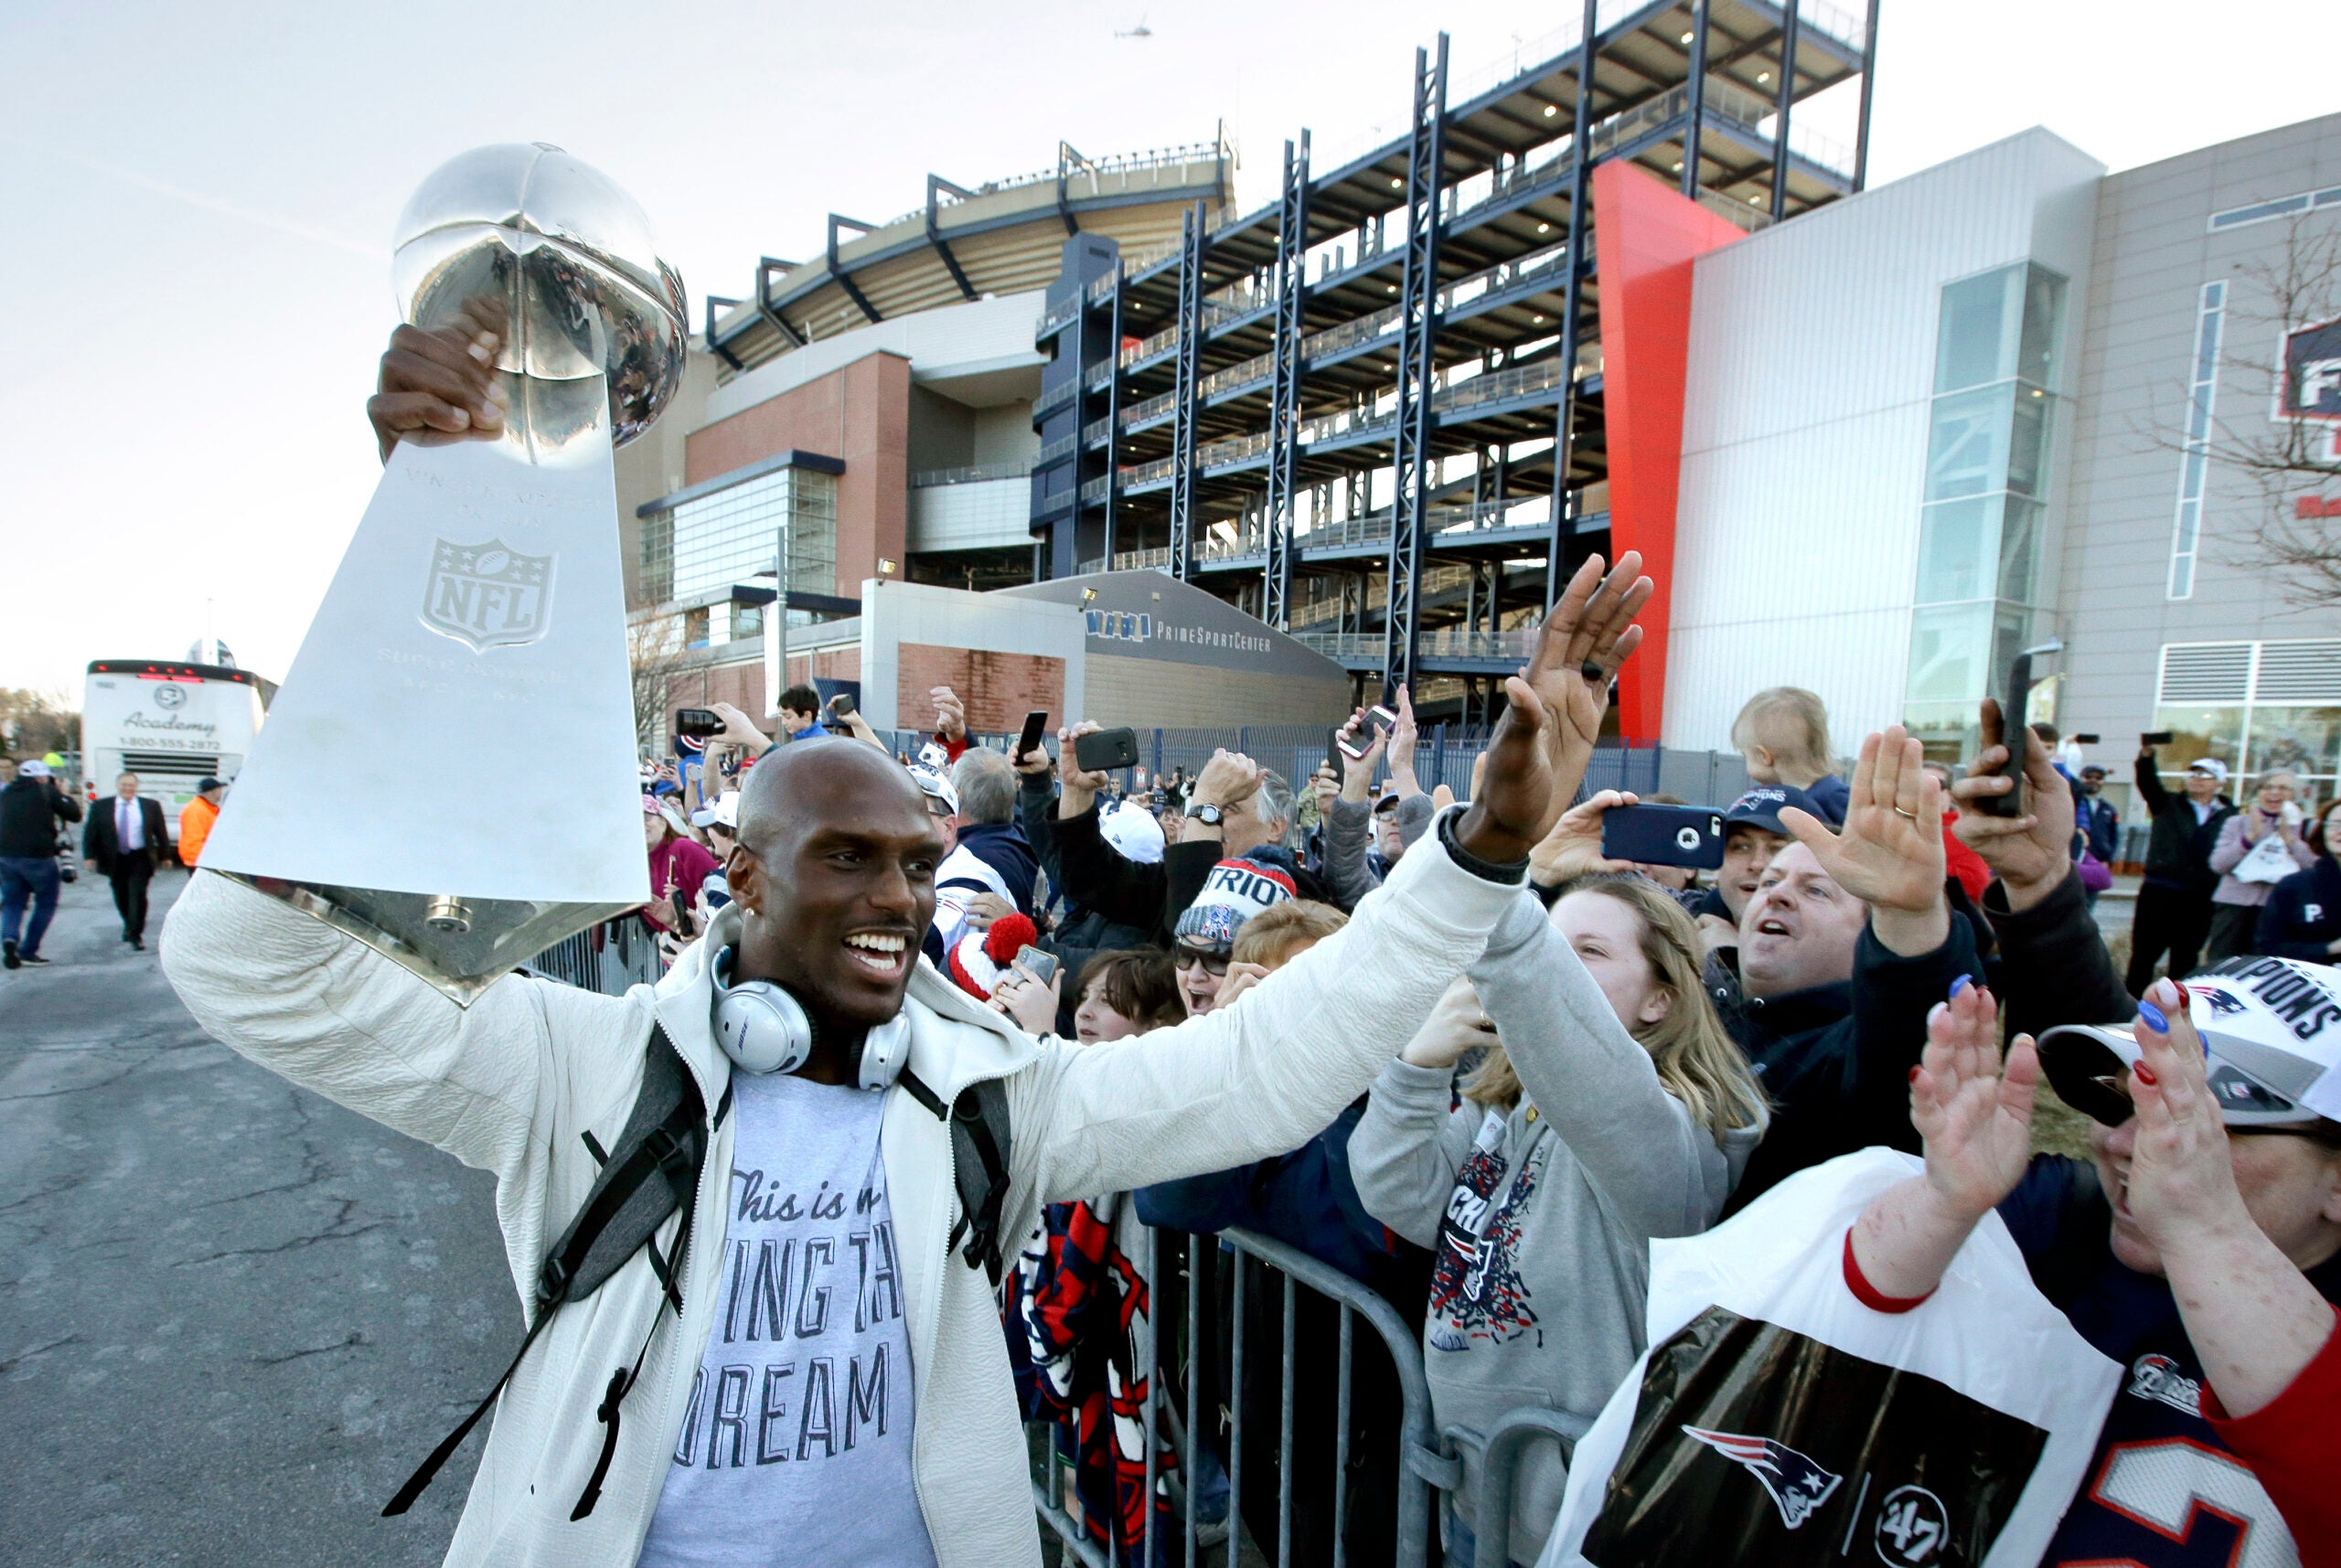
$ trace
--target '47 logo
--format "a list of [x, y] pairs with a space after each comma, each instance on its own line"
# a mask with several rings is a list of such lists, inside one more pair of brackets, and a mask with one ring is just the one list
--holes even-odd
[[1940, 1560], [1949, 1536], [1948, 1512], [1939, 1498], [1922, 1486], [1906, 1485], [1889, 1492], [1882, 1501], [1874, 1531], [1874, 1542], [1877, 1557], [1891, 1568], [1926, 1568]]

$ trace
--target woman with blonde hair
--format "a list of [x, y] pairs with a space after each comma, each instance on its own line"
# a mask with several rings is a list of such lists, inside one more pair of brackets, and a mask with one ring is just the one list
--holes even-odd
[[[1704, 948], [1693, 921], [1666, 891], [1636, 873], [1597, 872], [1566, 884], [1548, 916], [1527, 896], [1406, 1050], [1379, 1077], [1349, 1149], [1352, 1173], [1366, 1210], [1395, 1232], [1438, 1253], [1425, 1329], [1425, 1364], [1436, 1425], [1480, 1433], [1520, 1405], [1542, 1405], [1588, 1426], [1642, 1349], [1650, 1238], [1696, 1233], [1714, 1222], [1767, 1122], [1763, 1093], [1700, 984]], [[1508, 1544], [1514, 1562], [1536, 1560], [1566, 1480], [1561, 1456], [1542, 1444], [1531, 1448], [1515, 1488]], [[1478, 1456], [1469, 1445], [1448, 1531], [1449, 1560], [1475, 1555]], [[1483, 1052], [1450, 1112], [1458, 1063], [1474, 1049]]]

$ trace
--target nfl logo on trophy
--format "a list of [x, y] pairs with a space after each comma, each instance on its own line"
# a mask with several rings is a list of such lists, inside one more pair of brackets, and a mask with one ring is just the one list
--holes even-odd
[[465, 644], [476, 653], [493, 647], [524, 645], [542, 636], [551, 607], [554, 556], [524, 556], [497, 540], [465, 547], [437, 539], [422, 614], [425, 625]]

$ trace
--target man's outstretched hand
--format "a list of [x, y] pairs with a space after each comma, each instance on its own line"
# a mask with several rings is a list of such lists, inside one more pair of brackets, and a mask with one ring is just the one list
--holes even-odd
[[1641, 631], [1633, 619], [1653, 592], [1652, 580], [1640, 574], [1641, 556], [1629, 550], [1605, 576], [1599, 555], [1585, 561], [1544, 624], [1530, 663], [1506, 684], [1508, 705], [1487, 752], [1486, 772], [1456, 832], [1463, 849], [1480, 859], [1508, 864], [1524, 859], [1572, 803], [1587, 771], [1617, 669], [1641, 642]]
[[403, 325], [395, 329], [379, 366], [377, 392], [368, 400], [367, 411], [385, 464], [400, 439], [431, 446], [468, 439], [492, 439], [502, 434], [508, 396], [495, 373], [502, 344], [502, 313], [497, 301], [474, 301], [446, 326], [429, 330]]

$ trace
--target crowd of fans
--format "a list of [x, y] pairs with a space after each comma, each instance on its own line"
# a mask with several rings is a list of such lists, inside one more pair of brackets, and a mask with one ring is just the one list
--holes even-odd
[[[1345, 1494], [1324, 1432], [1340, 1392], [1328, 1301], [1300, 1298], [1291, 1397], [1316, 1415], [1283, 1451], [1278, 1357], [1256, 1352], [1236, 1382], [1221, 1334], [1239, 1255], [1149, 1249], [1145, 1228], [1206, 1235], [1237, 1226], [1292, 1245], [1384, 1296], [1417, 1324], [1436, 1424], [1479, 1433], [1523, 1404], [1588, 1424], [1641, 1353], [1650, 1241], [1705, 1231], [1796, 1172], [1875, 1144], [1926, 1155], [1929, 1175], [1881, 1200], [1846, 1246], [1848, 1285], [1882, 1311], [1920, 1299], [1983, 1210], [2002, 1204], [2045, 1290], [2110, 1357], [2151, 1339], [2208, 1378], [2187, 1439], [2240, 1460], [2266, 1489], [2298, 1541], [2336, 1522], [2294, 1453], [2270, 1460], [2272, 1434], [2327, 1429], [2341, 1359], [2328, 1345], [2341, 1249], [2341, 1127], [2297, 1106], [2229, 1144], [2175, 977], [2255, 955], [2328, 965], [2341, 950], [2341, 801], [2304, 812], [2292, 774], [2270, 773], [2239, 809], [2217, 759], [2193, 761], [2174, 795], [2147, 747], [2134, 778], [2154, 819], [2126, 976], [2119, 976], [2090, 912], [2117, 851], [2105, 778], [2036, 725], [2011, 780], [1996, 705], [1983, 705], [1980, 754], [1951, 769], [1897, 727], [1871, 736], [1841, 771], [1819, 699], [1789, 687], [1756, 693], [1732, 729], [1752, 785], [1721, 807], [1723, 863], [1712, 872], [1603, 858], [1603, 818], [1639, 796], [1604, 790], [1571, 808], [1529, 859], [1533, 890], [1373, 1089], [1305, 1146], [1247, 1168], [1048, 1207], [1002, 1291], [1006, 1330], [1028, 1418], [1053, 1421], [1070, 1513], [1130, 1563], [1148, 1520], [1147, 1465], [1178, 1477], [1183, 1445], [1142, 1420], [1150, 1383], [1183, 1389], [1192, 1359], [1212, 1409], [1245, 1411], [1243, 1523], [1273, 1541], [1288, 1478], [1296, 1561], [1389, 1562], [1394, 1541], [1397, 1372], [1369, 1346], [1356, 1355]], [[926, 956], [959, 986], [1033, 1032], [1096, 1045], [1229, 1007], [1344, 923], [1457, 797], [1416, 777], [1416, 726], [1406, 691], [1344, 725], [1339, 756], [1299, 786], [1239, 752], [1129, 792], [1073, 761], [1085, 721], [1017, 756], [971, 744], [959, 699], [936, 688], [935, 734], [908, 765], [945, 839]], [[654, 922], [678, 948], [722, 905], [741, 772], [774, 743], [740, 710], [718, 705], [725, 728], [692, 766], [645, 777]], [[2122, 1095], [2092, 1104], [2094, 1161], [2026, 1157], [2037, 1036], [2059, 1026], [2119, 1026], [2133, 1052]], [[2243, 1286], [2197, 1269], [2174, 1304], [2164, 1262], [2200, 1227], [2243, 1212], [2258, 1239], [2218, 1233], [2257, 1290], [2258, 1343], [2205, 1327]], [[1534, 1562], [1553, 1522], [1566, 1470], [1551, 1445], [1534, 1452], [1513, 1495], [1512, 1555]], [[783, 744], [880, 737], [800, 687], [782, 699]], [[1184, 1494], [1208, 1526], [1225, 1520], [1230, 1456], [1217, 1430], [1199, 1434]], [[1469, 1444], [1441, 1527], [1453, 1559], [1471, 1556], [1477, 1455]], [[1281, 1339], [1282, 1294], [1251, 1288], [1243, 1328], [1263, 1348]], [[2114, 1541], [2110, 1513], [2076, 1507], [2067, 1537]], [[1181, 1332], [1189, 1291], [1219, 1303], [1199, 1344]], [[2141, 1183], [2180, 1126], [2187, 1173]], [[1142, 1362], [1147, 1320], [1164, 1325], [1160, 1366]], [[1166, 1487], [1152, 1499], [1161, 1539], [1173, 1535]]]

